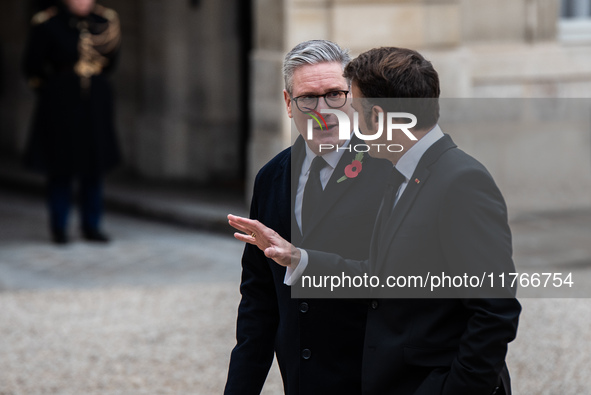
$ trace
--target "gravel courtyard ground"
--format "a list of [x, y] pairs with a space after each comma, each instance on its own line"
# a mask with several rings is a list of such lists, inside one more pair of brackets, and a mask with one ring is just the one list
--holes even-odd
[[[1, 192], [0, 201], [0, 394], [219, 394], [223, 391], [230, 351], [233, 347], [242, 245], [230, 237], [209, 234], [117, 215], [108, 215], [105, 225], [115, 241], [107, 246], [90, 245], [74, 238], [72, 245], [62, 248], [47, 243], [43, 202], [33, 197]], [[547, 394], [566, 395], [591, 394], [591, 299], [522, 299], [523, 311], [517, 340], [510, 345], [508, 360], [515, 395]], [[559, 264], [575, 273], [575, 280], [591, 283], [591, 245], [591, 215], [525, 220], [514, 224], [516, 262], [531, 270]], [[282, 394], [280, 379], [274, 366], [263, 394]], [[566, 240], [561, 241], [551, 236], [558, 231]]]

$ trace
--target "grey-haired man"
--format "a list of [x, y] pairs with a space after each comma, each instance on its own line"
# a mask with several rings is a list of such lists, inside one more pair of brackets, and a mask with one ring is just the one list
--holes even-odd
[[[288, 116], [292, 118], [300, 134], [294, 145], [280, 153], [262, 168], [256, 177], [250, 215], [299, 247], [333, 252], [354, 259], [367, 259], [371, 235], [355, 233], [356, 226], [371, 227], [375, 220], [384, 190], [375, 180], [383, 178], [392, 168], [388, 162], [372, 158], [366, 154], [361, 158], [362, 168], [356, 169], [355, 176], [343, 178], [346, 169], [356, 158], [357, 152], [346, 149], [359, 143], [355, 137], [348, 140], [339, 140], [338, 120], [331, 114], [322, 114], [326, 122], [322, 127], [314, 121], [313, 139], [306, 139], [308, 121], [315, 112], [331, 108], [350, 113], [350, 84], [343, 76], [343, 68], [351, 60], [347, 52], [334, 43], [324, 40], [313, 40], [298, 44], [285, 57], [283, 71], [285, 82], [284, 97]], [[368, 303], [362, 300], [292, 299], [287, 283], [292, 273], [269, 259], [255, 246], [247, 244], [242, 259], [241, 299], [237, 322], [237, 344], [232, 352], [225, 394], [260, 394], [275, 352], [280, 368], [286, 394], [361, 394], [361, 361]], [[332, 150], [320, 149], [321, 145], [336, 148]], [[338, 246], [331, 246], [331, 240], [339, 240]]]

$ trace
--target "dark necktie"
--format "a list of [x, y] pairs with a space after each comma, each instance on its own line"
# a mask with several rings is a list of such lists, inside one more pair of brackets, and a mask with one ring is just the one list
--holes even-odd
[[302, 221], [302, 234], [305, 234], [309, 227], [315, 211], [319, 203], [323, 191], [320, 179], [320, 170], [324, 168], [327, 164], [325, 160], [320, 156], [316, 156], [312, 162], [308, 179], [306, 183], [303, 196], [301, 217]]
[[380, 233], [383, 233], [385, 226], [393, 211], [394, 206], [397, 193], [400, 186], [406, 179], [394, 166], [388, 178], [386, 190], [382, 203], [382, 208], [380, 213], [380, 217], [381, 225], [379, 229]]

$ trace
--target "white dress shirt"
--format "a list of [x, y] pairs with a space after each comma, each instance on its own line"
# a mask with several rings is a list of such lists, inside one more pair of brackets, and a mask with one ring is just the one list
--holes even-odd
[[[406, 188], [420, 160], [426, 151], [437, 141], [445, 135], [437, 124], [435, 127], [419, 140], [400, 158], [395, 167], [405, 178], [405, 179], [398, 189], [394, 205], [395, 206]], [[299, 249], [301, 254], [300, 260], [294, 269], [288, 267], [284, 281], [285, 284], [291, 286], [300, 278], [308, 264], [308, 253], [303, 249]], [[311, 162], [311, 159], [308, 165], [308, 173]], [[300, 201], [300, 216], [301, 214], [301, 199]], [[299, 192], [299, 184], [298, 186], [298, 194]], [[301, 175], [300, 180], [301, 183]], [[297, 211], [296, 216], [297, 219]]]

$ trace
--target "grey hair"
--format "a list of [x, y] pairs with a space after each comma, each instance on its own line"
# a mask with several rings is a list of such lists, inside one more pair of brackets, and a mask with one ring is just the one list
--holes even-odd
[[286, 91], [291, 95], [293, 87], [293, 74], [298, 67], [305, 65], [309, 65], [327, 62], [336, 62], [340, 63], [343, 69], [350, 62], [351, 58], [347, 49], [344, 49], [335, 43], [327, 40], [309, 40], [296, 45], [290, 52], [286, 54], [283, 64], [283, 74]]

